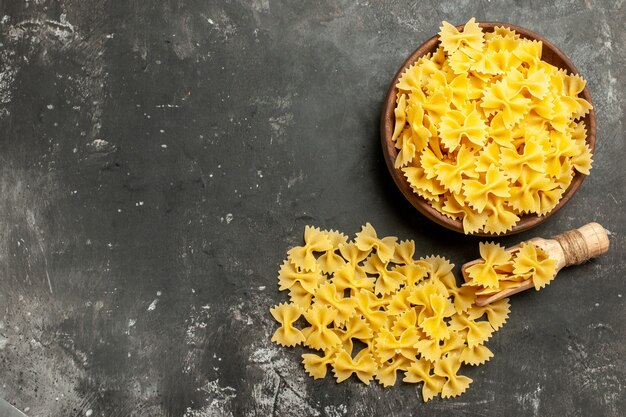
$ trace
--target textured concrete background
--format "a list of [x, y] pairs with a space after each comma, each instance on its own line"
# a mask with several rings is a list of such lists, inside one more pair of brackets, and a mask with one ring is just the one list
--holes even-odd
[[[33, 0], [0, 2], [0, 396], [33, 416], [370, 416], [374, 415], [553, 416], [625, 416], [626, 345], [625, 302], [626, 199], [624, 118], [626, 77], [626, 7], [623, 1], [434, 1], [408, 2], [190, 1]], [[611, 251], [601, 259], [569, 270], [543, 292], [516, 295], [508, 324], [487, 343], [496, 356], [484, 366], [464, 370], [475, 381], [461, 398], [421, 403], [414, 385], [399, 384], [392, 389], [308, 378], [298, 361], [303, 349], [281, 349], [268, 341], [275, 328], [267, 309], [286, 297], [277, 291], [276, 272], [288, 248], [300, 241], [305, 223], [354, 233], [368, 220], [383, 233], [416, 240], [418, 255], [443, 254], [458, 265], [477, 256], [477, 241], [432, 226], [403, 200], [386, 171], [379, 146], [378, 117], [387, 84], [406, 55], [434, 33], [443, 19], [459, 25], [474, 15], [479, 20], [508, 21], [541, 33], [568, 54], [589, 83], [598, 116], [598, 141], [592, 174], [569, 204], [545, 224], [520, 236], [499, 240], [506, 245], [535, 235], [548, 236], [596, 220], [610, 230]]]

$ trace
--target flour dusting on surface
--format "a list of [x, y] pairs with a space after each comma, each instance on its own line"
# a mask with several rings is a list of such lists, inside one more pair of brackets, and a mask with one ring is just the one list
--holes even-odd
[[327, 416], [330, 417], [342, 417], [347, 415], [348, 409], [347, 411], [347, 406], [344, 404], [337, 405], [339, 406], [332, 405], [324, 407], [324, 411]]
[[156, 309], [159, 299], [154, 299], [148, 307], [147, 309], [148, 311], [152, 311]]
[[541, 386], [539, 384], [536, 389], [532, 391], [522, 394], [517, 397], [517, 401], [526, 409], [531, 411], [533, 416], [539, 416], [540, 398], [540, 394], [542, 390]]
[[206, 382], [203, 386], [201, 386], [197, 389], [207, 398], [208, 404], [200, 409], [195, 410], [189, 407], [185, 412], [183, 417], [233, 417], [232, 405], [237, 397], [236, 390], [229, 386], [222, 387], [220, 384], [218, 379]]

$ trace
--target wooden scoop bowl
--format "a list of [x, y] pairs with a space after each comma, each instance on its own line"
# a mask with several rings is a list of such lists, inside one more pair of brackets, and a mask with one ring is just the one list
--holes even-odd
[[[557, 261], [555, 275], [564, 267], [574, 265], [579, 265], [608, 251], [609, 241], [606, 231], [600, 224], [593, 222], [548, 239], [534, 238], [529, 241], [545, 251], [550, 258]], [[510, 296], [517, 293], [534, 287], [532, 280], [528, 279], [519, 287], [503, 290], [493, 294], [476, 297], [477, 306], [483, 306]], [[477, 259], [462, 265], [461, 269], [465, 282], [471, 281], [466, 269], [481, 261], [481, 259]], [[513, 253], [519, 250], [519, 244], [505, 250]]]

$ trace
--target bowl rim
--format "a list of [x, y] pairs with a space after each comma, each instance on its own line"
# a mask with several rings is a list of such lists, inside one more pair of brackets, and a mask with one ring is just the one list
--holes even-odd
[[[396, 104], [397, 89], [396, 85], [399, 79], [409, 66], [413, 65], [420, 57], [434, 50], [439, 40], [440, 35], [436, 34], [417, 47], [404, 61], [394, 76], [386, 95], [381, 113], [380, 128], [381, 142], [386, 165], [396, 185], [405, 197], [419, 212], [432, 221], [451, 230], [464, 234], [462, 220], [453, 219], [440, 213], [429, 204], [427, 200], [413, 192], [407, 180], [400, 170], [395, 168], [395, 160], [398, 152], [391, 139], [395, 122], [394, 112]], [[480, 232], [467, 234], [471, 236], [496, 237], [502, 237], [522, 232], [532, 228], [544, 222], [564, 206], [572, 197], [583, 183], [586, 175], [576, 172], [570, 185], [563, 194], [556, 206], [549, 212], [543, 215], [531, 214], [522, 214], [517, 224], [509, 231], [499, 234]], [[487, 31], [492, 31], [497, 26], [509, 28], [518, 33], [522, 38], [542, 41], [542, 57], [547, 49], [564, 63], [562, 68], [573, 74], [580, 74], [569, 58], [553, 44], [542, 36], [530, 30], [513, 24], [502, 22], [480, 22], [478, 26]], [[586, 141], [593, 156], [596, 140], [596, 118], [590, 93], [587, 84], [580, 95], [592, 105], [592, 109], [584, 117], [587, 133]], [[461, 30], [465, 25], [456, 25], [457, 29]]]

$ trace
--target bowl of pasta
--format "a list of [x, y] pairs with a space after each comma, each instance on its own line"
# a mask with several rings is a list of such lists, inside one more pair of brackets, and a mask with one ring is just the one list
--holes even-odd
[[410, 203], [430, 220], [457, 232], [482, 236], [508, 235], [521, 232], [542, 223], [570, 200], [590, 172], [595, 142], [596, 122], [591, 97], [585, 82], [569, 59], [546, 39], [524, 28], [504, 23], [478, 23], [473, 18], [464, 25], [456, 26], [443, 22], [440, 32], [419, 46], [404, 62], [393, 78], [384, 103], [381, 116], [381, 140], [386, 164], [397, 186]]

